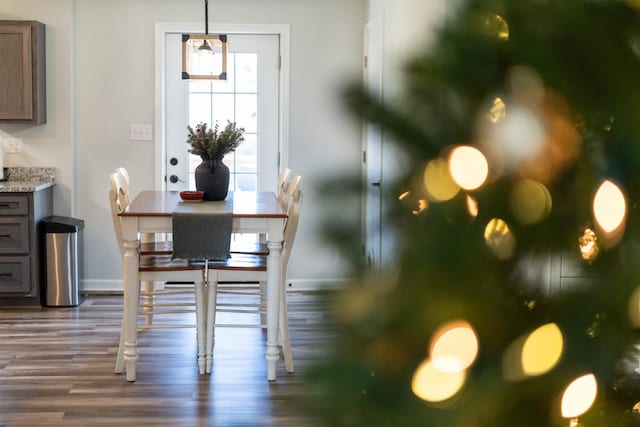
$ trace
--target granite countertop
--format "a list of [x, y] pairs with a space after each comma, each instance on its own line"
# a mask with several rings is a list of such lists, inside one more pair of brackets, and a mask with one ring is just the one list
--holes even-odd
[[33, 192], [53, 186], [55, 183], [55, 168], [51, 167], [10, 167], [6, 169], [6, 175], [7, 181], [0, 182], [0, 193], [5, 192]]

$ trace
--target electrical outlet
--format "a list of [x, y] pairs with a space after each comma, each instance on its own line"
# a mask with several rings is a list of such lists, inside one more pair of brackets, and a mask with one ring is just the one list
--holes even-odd
[[131, 124], [130, 133], [130, 139], [133, 141], [152, 141], [152, 124]]
[[9, 137], [5, 137], [3, 141], [5, 150], [6, 153], [13, 154], [20, 153], [22, 152], [22, 148], [23, 140], [20, 138]]

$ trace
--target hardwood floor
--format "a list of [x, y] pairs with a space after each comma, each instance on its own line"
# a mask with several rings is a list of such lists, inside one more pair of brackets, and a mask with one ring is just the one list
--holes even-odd
[[[278, 365], [278, 380], [274, 383], [267, 383], [264, 354], [265, 330], [250, 328], [217, 328], [213, 372], [210, 376], [197, 374], [195, 329], [158, 329], [139, 333], [139, 357], [136, 383], [128, 383], [123, 374], [113, 374], [120, 330], [122, 303], [122, 296], [88, 296], [78, 308], [1, 308], [0, 314], [0, 426], [73, 425], [80, 426], [150, 425], [159, 426], [306, 426], [312, 424], [297, 404], [298, 397], [314, 393], [304, 381], [304, 371], [320, 354], [320, 349], [328, 343], [330, 333], [326, 329], [325, 307], [314, 293], [292, 292], [289, 297], [290, 328], [297, 373], [287, 374], [282, 361]], [[179, 314], [170, 321], [194, 322], [194, 314]], [[233, 321], [247, 315], [219, 314], [219, 320]]]

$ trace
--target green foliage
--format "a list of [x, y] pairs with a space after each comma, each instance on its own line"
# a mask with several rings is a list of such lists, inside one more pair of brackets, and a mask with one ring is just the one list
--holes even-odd
[[215, 124], [213, 129], [208, 128], [207, 123], [202, 122], [196, 125], [195, 131], [191, 126], [187, 126], [188, 132], [188, 138], [186, 142], [191, 146], [189, 152], [202, 158], [202, 160], [211, 160], [221, 158], [226, 154], [235, 150], [244, 140], [243, 134], [245, 129], [236, 127], [236, 123], [228, 121], [223, 131], [220, 132], [218, 123]]
[[[561, 417], [558, 403], [568, 382], [585, 373], [594, 373], [599, 385], [597, 401], [579, 420], [584, 427], [639, 426], [640, 418], [631, 408], [640, 398], [640, 376], [628, 366], [638, 367], [638, 334], [629, 320], [627, 305], [640, 280], [640, 226], [637, 202], [640, 196], [640, 14], [633, 1], [607, 0], [471, 0], [440, 30], [436, 45], [418, 54], [406, 67], [404, 95], [396, 104], [381, 104], [358, 84], [345, 89], [345, 103], [357, 117], [381, 126], [400, 149], [410, 154], [406, 175], [382, 190], [386, 208], [384, 230], [395, 230], [399, 248], [393, 260], [378, 273], [363, 272], [359, 280], [331, 301], [339, 333], [328, 357], [315, 368], [309, 380], [318, 385], [322, 395], [317, 406], [320, 423], [335, 426], [532, 427], [569, 425]], [[534, 166], [524, 162], [495, 174], [481, 189], [463, 192], [445, 202], [430, 201], [428, 208], [419, 214], [412, 213], [419, 200], [429, 198], [422, 185], [425, 166], [433, 159], [445, 157], [453, 145], [466, 144], [486, 149], [488, 123], [486, 116], [497, 96], [506, 102], [508, 118], [518, 105], [534, 111], [551, 146]], [[468, 371], [465, 385], [456, 396], [442, 403], [426, 403], [411, 392], [411, 380], [417, 366], [428, 356], [427, 346], [436, 328], [453, 319], [465, 319], [477, 330], [480, 348], [478, 358]], [[563, 333], [565, 350], [558, 365], [546, 374], [517, 381], [505, 379], [501, 369], [506, 350], [515, 340], [549, 321], [558, 325]], [[594, 193], [604, 178], [614, 181], [625, 192], [628, 210], [623, 235], [613, 244], [606, 244], [606, 236], [598, 235], [599, 254], [591, 263], [580, 258], [578, 239], [585, 228], [594, 226], [591, 208]], [[553, 204], [544, 220], [524, 224], [513, 211], [511, 194], [523, 178], [544, 182]], [[504, 220], [516, 240], [513, 254], [499, 259], [484, 240], [485, 227], [493, 217]], [[549, 289], [549, 259], [575, 260], [585, 278], [582, 286]], [[344, 249], [359, 239], [358, 230], [349, 238], [342, 231], [335, 241]], [[467, 213], [467, 194], [477, 200], [478, 212], [474, 218]], [[566, 158], [554, 163], [555, 149], [565, 152]], [[518, 81], [523, 69], [526, 82]], [[410, 196], [397, 199], [406, 190]]]

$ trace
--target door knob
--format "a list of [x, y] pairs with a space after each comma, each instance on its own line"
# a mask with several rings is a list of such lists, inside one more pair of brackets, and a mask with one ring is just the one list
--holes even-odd
[[176, 165], [178, 164], [178, 159], [174, 157], [173, 156], [170, 160], [170, 164], [175, 166]]
[[170, 175], [169, 179], [171, 183], [177, 183], [179, 180], [178, 176], [174, 175]]
[[381, 183], [379, 182], [373, 182], [371, 185], [375, 187], [380, 187], [381, 185]]

